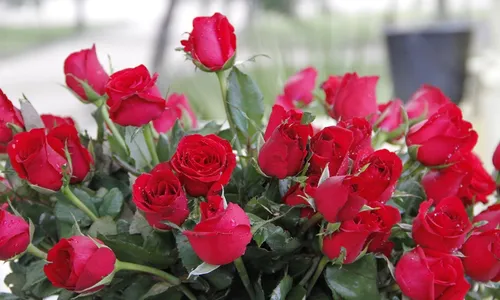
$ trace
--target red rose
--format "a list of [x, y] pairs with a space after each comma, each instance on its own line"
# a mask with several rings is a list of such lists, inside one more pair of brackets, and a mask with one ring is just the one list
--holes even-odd
[[472, 124], [462, 119], [462, 114], [459, 107], [452, 103], [441, 107], [435, 114], [431, 115], [429, 119], [411, 127], [406, 138], [406, 142], [409, 147], [413, 146], [417, 146], [416, 159], [422, 164], [428, 166], [438, 166], [448, 164], [453, 162], [452, 158], [456, 152], [465, 153], [470, 152], [476, 144], [478, 137], [477, 133], [472, 128]]
[[390, 257], [394, 244], [389, 239], [392, 227], [401, 220], [400, 212], [394, 207], [373, 201], [370, 205], [373, 209], [373, 210], [364, 211], [359, 213], [359, 219], [365, 219], [365, 223], [370, 225], [372, 231], [367, 240], [368, 244], [368, 252], [383, 253], [386, 257]]
[[406, 105], [406, 109], [409, 119], [413, 119], [420, 118], [425, 119], [437, 112], [441, 107], [447, 104], [451, 103], [450, 99], [444, 95], [442, 91], [438, 88], [433, 86], [425, 84], [417, 90], [411, 97]]
[[277, 99], [276, 104], [283, 106], [287, 110], [296, 108], [300, 108], [309, 105], [313, 101], [314, 97], [313, 92], [315, 88], [316, 84], [316, 79], [318, 74], [316, 69], [312, 67], [308, 67], [295, 74], [289, 78], [285, 84], [284, 90], [283, 94], [278, 96]]
[[465, 256], [462, 260], [466, 274], [472, 278], [473, 280], [485, 282], [492, 281], [496, 282], [500, 281], [500, 229], [493, 229], [486, 231], [473, 233], [467, 240], [461, 249], [461, 251]]
[[302, 205], [307, 207], [302, 208], [300, 214], [301, 218], [308, 217], [314, 214], [314, 210], [311, 208], [309, 202], [304, 198], [308, 197], [314, 198], [316, 189], [318, 184], [319, 175], [310, 175], [306, 181], [304, 185], [298, 183], [290, 187], [286, 194], [283, 197], [283, 202], [287, 205], [291, 206]]
[[84, 81], [99, 95], [105, 95], [105, 87], [109, 77], [103, 68], [97, 57], [95, 45], [94, 45], [89, 49], [84, 49], [78, 52], [75, 52], [69, 55], [64, 62], [64, 71], [66, 79], [66, 85], [83, 100], [88, 101], [88, 96], [78, 80]]
[[313, 133], [311, 124], [305, 125], [301, 124], [302, 113], [291, 110], [286, 113], [280, 105], [274, 105], [264, 137], [266, 141], [260, 150], [258, 158], [258, 163], [262, 171], [267, 175], [283, 179], [289, 176], [296, 175], [301, 169], [307, 154], [307, 147], [308, 139]]
[[115, 268], [116, 258], [112, 250], [105, 246], [101, 241], [84, 236], [74, 236], [67, 239], [63, 237], [48, 253], [47, 259], [48, 263], [44, 267], [45, 274], [54, 286], [78, 293], [87, 292], [93, 292], [102, 289], [104, 285], [95, 287], [102, 279], [112, 274]]
[[468, 218], [467, 212], [459, 198], [455, 197], [450, 197], [441, 200], [436, 206], [433, 211], [429, 211], [433, 201], [431, 200], [425, 201], [420, 204], [419, 212], [417, 216], [413, 221], [412, 232], [412, 236], [416, 243], [424, 248], [428, 248], [444, 252], [452, 252], [460, 248], [464, 242], [467, 234], [472, 229], [472, 225]]
[[145, 65], [140, 65], [134, 68], [130, 68], [119, 71], [111, 75], [106, 87], [106, 91], [109, 97], [107, 101], [110, 117], [114, 122], [122, 126], [133, 126], [140, 127], [159, 117], [165, 111], [166, 103], [156, 85], [156, 81], [158, 76], [155, 72], [152, 78]]
[[8, 127], [8, 123], [11, 123], [20, 127], [24, 129], [23, 119], [19, 110], [13, 106], [12, 102], [6, 96], [0, 88], [0, 153], [6, 153], [7, 144], [12, 140], [13, 136], [12, 129]]
[[358, 213], [362, 207], [367, 201], [356, 192], [356, 186], [353, 184], [354, 176], [333, 176], [321, 183], [316, 190], [314, 199], [317, 211], [323, 215], [324, 219], [331, 223], [353, 219]]
[[165, 230], [170, 229], [170, 226], [161, 223], [166, 220], [181, 226], [190, 213], [187, 205], [187, 198], [179, 180], [173, 173], [167, 163], [158, 164], [150, 173], [144, 173], [139, 176], [133, 185], [133, 200], [139, 210], [143, 211], [149, 224], [153, 227]]
[[353, 220], [343, 222], [339, 229], [339, 230], [330, 235], [324, 235], [323, 242], [322, 251], [331, 260], [338, 258], [342, 252], [343, 247], [345, 250], [345, 258], [342, 264], [350, 264], [356, 260], [363, 250], [371, 231], [368, 225], [361, 222], [356, 222]]
[[233, 203], [229, 203], [224, 210], [222, 198], [219, 196], [213, 196], [208, 198], [208, 203], [203, 201], [200, 205], [201, 217], [201, 221], [191, 230], [182, 232], [188, 239], [194, 251], [204, 262], [214, 265], [222, 265], [230, 263], [244, 254], [246, 250], [246, 246], [250, 243], [252, 236], [249, 218], [241, 207]]
[[73, 125], [69, 125], [61, 125], [50, 130], [47, 137], [57, 139], [64, 145], [65, 149], [67, 148], [71, 158], [72, 174], [71, 179], [71, 183], [78, 183], [83, 181], [87, 176], [93, 164], [93, 159], [88, 150], [81, 144], [77, 130]]
[[198, 134], [194, 134], [183, 137], [179, 143], [177, 149], [170, 162], [172, 169], [176, 172], [179, 179], [184, 186], [188, 194], [194, 197], [201, 196], [205, 196], [212, 186], [215, 184], [225, 185], [229, 182], [232, 172], [236, 165], [236, 157], [229, 142], [217, 136], [212, 134], [205, 136]]
[[20, 254], [25, 252], [30, 242], [29, 224], [23, 218], [11, 214], [3, 209], [0, 209], [0, 260], [5, 261], [15, 257]]
[[33, 184], [48, 189], [56, 191], [60, 189], [62, 185], [63, 171], [63, 166], [68, 164], [65, 157], [64, 145], [60, 140], [50, 136], [46, 136], [44, 129], [33, 129], [30, 131], [17, 134], [9, 144], [7, 150], [12, 166], [20, 178], [24, 179]]
[[44, 125], [46, 129], [51, 129], [64, 124], [75, 126], [76, 125], [74, 120], [70, 117], [62, 117], [49, 114], [42, 114], [40, 116]]
[[385, 149], [380, 149], [366, 156], [358, 156], [358, 159], [355, 163], [355, 173], [360, 173], [354, 178], [354, 182], [357, 186], [359, 195], [369, 202], [376, 201], [384, 203], [391, 198], [398, 180], [400, 177], [403, 168], [401, 160], [396, 154]]
[[338, 123], [337, 126], [350, 130], [353, 134], [353, 141], [350, 148], [349, 155], [351, 159], [356, 159], [357, 154], [361, 151], [369, 152], [373, 152], [371, 144], [372, 127], [366, 119], [362, 118], [353, 118], [351, 119], [343, 120]]
[[484, 168], [479, 158], [475, 155], [471, 153], [467, 153], [459, 162], [453, 164], [447, 168], [435, 170], [430, 170], [422, 179], [422, 185], [428, 198], [434, 199], [437, 203], [442, 199], [446, 197], [455, 196], [459, 197], [465, 205], [472, 205], [478, 202], [487, 203], [487, 197], [495, 191], [496, 184], [492, 178]]
[[461, 262], [459, 258], [449, 254], [418, 247], [404, 254], [396, 266], [395, 273], [396, 281], [405, 295], [413, 300], [459, 300], [464, 299], [470, 287], [464, 276], [464, 270]]
[[328, 163], [329, 173], [331, 175], [342, 175], [346, 173], [348, 168], [348, 153], [353, 139], [353, 135], [351, 131], [337, 126], [329, 126], [331, 127], [326, 127], [312, 137], [310, 144], [310, 148], [311, 154], [309, 172], [320, 174]]
[[183, 111], [187, 113], [190, 119], [191, 123], [191, 127], [197, 128], [197, 119], [188, 101], [186, 96], [182, 94], [178, 94], [174, 93], [169, 96], [166, 103], [166, 109], [157, 119], [153, 120], [153, 125], [156, 131], [160, 133], [165, 133], [170, 131], [174, 125], [177, 119], [182, 121]]
[[[385, 132], [395, 132], [397, 129], [401, 135], [403, 134], [401, 125], [402, 125], [404, 121], [403, 116], [403, 110], [402, 106], [403, 104], [400, 99], [395, 99], [383, 104], [378, 104], [378, 112], [379, 110], [381, 120], [377, 120], [378, 125], [377, 126], [379, 129]], [[393, 138], [398, 138], [401, 136], [397, 136]]]
[[497, 171], [500, 170], [500, 142], [497, 146], [493, 155], [492, 161], [494, 166]]
[[330, 76], [327, 81], [323, 83], [321, 87], [324, 91], [326, 96], [326, 103], [329, 114], [333, 119], [340, 120], [349, 119], [355, 117], [372, 117], [377, 113], [376, 90], [376, 85], [378, 80], [377, 76], [358, 77], [357, 73], [347, 73], [342, 76]]
[[208, 71], [218, 71], [226, 68], [231, 67], [236, 51], [236, 36], [234, 33], [234, 28], [225, 16], [219, 13], [215, 13], [212, 17], [197, 17], [193, 19], [193, 29], [189, 36], [188, 40], [182, 40], [181, 43], [184, 47], [184, 51], [190, 55], [196, 65], [202, 69]]
[[500, 224], [500, 204], [494, 204], [496, 205], [491, 205], [485, 210], [478, 215], [474, 217], [473, 222], [474, 223], [476, 223], [482, 221], [487, 221], [488, 223], [476, 228], [476, 230], [483, 231], [493, 230], [494, 229], [499, 228]]

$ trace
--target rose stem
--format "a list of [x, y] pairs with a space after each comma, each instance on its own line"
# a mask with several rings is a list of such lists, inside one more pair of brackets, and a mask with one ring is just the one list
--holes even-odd
[[115, 271], [117, 272], [121, 270], [126, 270], [147, 273], [157, 276], [163, 279], [168, 283], [176, 287], [183, 292], [183, 294], [191, 300], [197, 300], [196, 296], [185, 286], [182, 284], [181, 280], [173, 275], [161, 270], [151, 267], [132, 263], [119, 261], [117, 260], [115, 267]]
[[314, 258], [312, 261], [311, 267], [309, 268], [307, 272], [301, 280], [298, 285], [300, 286], [304, 286], [310, 278], [314, 273], [320, 260], [320, 257], [314, 257]]
[[320, 221], [321, 221], [323, 217], [322, 217], [321, 213], [317, 212], [305, 223], [303, 225], [299, 231], [298, 234], [299, 237], [303, 236], [307, 231], [310, 228], [316, 224]]
[[243, 261], [241, 257], [240, 257], [234, 261], [234, 264], [245, 287], [250, 298], [250, 300], [254, 300], [255, 296], [254, 291], [251, 285], [249, 277], [245, 266]]
[[30, 243], [28, 246], [26, 251], [34, 256], [35, 256], [42, 259], [46, 260], [47, 258], [47, 254], [43, 251], [38, 248], [32, 244]]
[[323, 256], [320, 261], [312, 278], [308, 285], [307, 290], [307, 295], [309, 295], [313, 288], [315, 284], [321, 275], [324, 269], [329, 262], [330, 261], [328, 257], [327, 256]]
[[224, 71], [218, 71], [216, 73], [220, 86], [222, 97], [223, 103], [225, 110], [226, 116], [231, 130], [235, 138], [234, 145], [241, 160], [242, 165], [244, 166], [245, 164], [243, 158], [243, 153], [237, 133], [236, 127], [230, 114], [229, 105], [228, 101], [227, 100], [227, 93], [228, 89], [227, 85], [227, 81], [224, 75]]
[[129, 151], [127, 146], [122, 136], [115, 125], [111, 120], [106, 106], [104, 103], [100, 108], [101, 114], [105, 123], [111, 131], [112, 134], [115, 139], [120, 146], [127, 155], [129, 154]]
[[152, 159], [153, 166], [155, 166], [159, 164], [159, 160], [154, 141], [152, 124], [150, 123], [146, 125], [145, 124], [143, 132], [147, 147], [151, 155]]
[[63, 194], [78, 208], [84, 212], [86, 214], [87, 214], [92, 221], [96, 221], [98, 218], [92, 211], [75, 196], [69, 187], [70, 186], [65, 186], [62, 190]]

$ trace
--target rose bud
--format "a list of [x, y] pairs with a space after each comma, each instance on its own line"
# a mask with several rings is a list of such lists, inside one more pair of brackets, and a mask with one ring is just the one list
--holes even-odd
[[27, 180], [30, 184], [55, 191], [57, 191], [62, 187], [63, 167], [68, 164], [65, 155], [65, 150], [64, 145], [60, 140], [50, 136], [46, 136], [44, 128], [39, 129], [33, 129], [30, 131], [17, 134], [9, 144], [7, 151], [13, 168], [20, 178]]
[[140, 127], [159, 117], [165, 111], [166, 103], [156, 85], [158, 74], [155, 73], [152, 77], [147, 69], [144, 65], [140, 65], [134, 68], [129, 68], [116, 72], [111, 75], [106, 87], [106, 91], [109, 97], [107, 101], [110, 117], [114, 122], [122, 126], [133, 126]]
[[177, 175], [189, 195], [195, 197], [208, 195], [206, 194], [214, 184], [226, 185], [229, 182], [232, 172], [236, 165], [236, 157], [229, 142], [213, 134], [203, 136], [199, 134], [194, 134], [183, 137], [180, 141], [175, 153], [170, 161], [170, 165], [172, 169]]
[[44, 125], [46, 129], [51, 129], [61, 125], [67, 124], [68, 125], [76, 126], [76, 124], [74, 120], [70, 117], [63, 117], [47, 114], [42, 114], [40, 116]]
[[455, 153], [466, 153], [471, 151], [477, 142], [478, 136], [476, 132], [472, 129], [472, 124], [462, 119], [462, 113], [459, 107], [452, 103], [441, 107], [436, 113], [430, 116], [430, 118], [411, 127], [406, 138], [407, 147], [416, 147], [416, 159], [425, 166], [441, 166], [455, 162], [451, 159], [456, 156]]
[[493, 229], [486, 231], [473, 233], [467, 240], [461, 249], [464, 256], [462, 261], [466, 274], [476, 281], [486, 282], [491, 281], [496, 282], [500, 281], [500, 229]]
[[403, 168], [401, 160], [396, 154], [385, 149], [380, 149], [366, 156], [358, 156], [358, 159], [355, 163], [355, 174], [359, 174], [354, 178], [354, 182], [358, 185], [358, 194], [369, 202], [375, 201], [384, 203], [391, 198], [398, 180], [400, 177]]
[[1, 112], [0, 119], [0, 153], [6, 153], [7, 145], [13, 138], [13, 134], [12, 129], [8, 127], [8, 124], [11, 123], [20, 127], [24, 129], [23, 119], [19, 110], [13, 106], [12, 102], [6, 96], [0, 88], [0, 108]]
[[[44, 266], [44, 272], [47, 277], [53, 286], [61, 288], [78, 293], [93, 292], [103, 289], [106, 283], [101, 281], [112, 275], [115, 268], [116, 259], [115, 255], [111, 249], [104, 245], [101, 241], [85, 236], [72, 236], [74, 237], [62, 239], [48, 251], [47, 259], [48, 263]], [[102, 285], [95, 286], [102, 282]]]
[[418, 247], [404, 254], [396, 266], [395, 273], [396, 281], [400, 287], [403, 294], [413, 300], [433, 300], [464, 299], [470, 287], [470, 285], [464, 277], [464, 270], [461, 262], [459, 258], [450, 254], [440, 252], [429, 249], [425, 249]]
[[356, 187], [353, 183], [355, 176], [333, 176], [321, 183], [316, 190], [314, 199], [317, 211], [321, 213], [326, 221], [332, 223], [349, 220], [353, 219], [358, 213], [362, 207], [367, 201], [356, 192]]
[[327, 109], [330, 116], [336, 120], [340, 120], [349, 119], [354, 117], [371, 118], [377, 113], [376, 86], [378, 80], [378, 76], [372, 76], [360, 77], [355, 73], [347, 73], [342, 76], [331, 76], [323, 83], [321, 87], [325, 92]]
[[379, 253], [383, 253], [386, 257], [390, 257], [394, 244], [389, 240], [391, 233], [391, 228], [401, 220], [401, 216], [399, 210], [392, 206], [377, 202], [373, 202], [369, 204], [372, 210], [363, 211], [359, 213], [359, 219], [366, 219], [364, 222], [371, 225], [372, 231], [367, 240], [368, 244], [368, 252]]
[[182, 232], [188, 239], [194, 251], [204, 262], [214, 265], [222, 265], [230, 263], [244, 254], [246, 250], [246, 246], [250, 243], [252, 236], [249, 218], [241, 207], [233, 203], [229, 203], [225, 209], [223, 198], [217, 195], [208, 198], [208, 202], [204, 202], [200, 203], [201, 221], [191, 230]]
[[82, 145], [76, 128], [72, 125], [61, 125], [50, 130], [47, 137], [57, 139], [61, 142], [68, 151], [71, 159], [72, 173], [70, 182], [73, 184], [82, 182], [88, 175], [94, 163], [92, 157], [87, 148]]
[[473, 222], [474, 223], [475, 223], [483, 221], [487, 221], [487, 223], [481, 226], [476, 228], [476, 230], [481, 231], [485, 231], [492, 230], [498, 228], [500, 228], [500, 204], [493, 204], [495, 205], [490, 205], [487, 209], [483, 211], [478, 215], [474, 217]]
[[362, 118], [353, 118], [351, 119], [343, 120], [338, 123], [337, 126], [350, 130], [353, 134], [353, 141], [350, 147], [349, 153], [349, 157], [354, 160], [356, 159], [357, 155], [360, 151], [367, 152], [373, 152], [373, 149], [371, 145], [372, 126], [370, 124], [366, 119]]
[[436, 206], [433, 211], [429, 211], [433, 201], [429, 200], [421, 203], [417, 217], [413, 221], [412, 232], [412, 236], [416, 243], [422, 247], [450, 253], [460, 248], [464, 242], [467, 234], [472, 229], [472, 225], [468, 218], [467, 212], [459, 198], [455, 197], [450, 197], [441, 200]]
[[330, 126], [323, 129], [312, 137], [310, 144], [311, 157], [309, 162], [310, 166], [308, 171], [312, 173], [321, 174], [326, 165], [328, 164], [329, 172], [330, 175], [343, 175], [346, 173], [349, 166], [348, 157], [349, 150], [353, 140], [353, 135], [351, 131], [337, 126]]
[[[109, 77], [100, 63], [97, 57], [95, 45], [94, 45], [89, 49], [84, 49], [78, 52], [75, 52], [69, 55], [64, 62], [64, 72], [66, 79], [66, 85], [84, 101], [95, 101], [99, 95], [105, 95], [105, 87]], [[81, 81], [87, 83], [97, 95], [88, 95], [82, 86]]]
[[437, 112], [441, 107], [447, 104], [452, 103], [450, 99], [444, 95], [442, 91], [438, 88], [433, 86], [424, 84], [413, 94], [406, 105], [406, 109], [409, 119], [419, 119], [417, 118], [425, 119]]
[[166, 220], [180, 226], [184, 223], [189, 214], [187, 203], [187, 198], [178, 179], [170, 169], [168, 163], [161, 163], [154, 168], [150, 173], [144, 173], [139, 176], [133, 185], [133, 200], [139, 210], [143, 211], [146, 219], [152, 227], [164, 230], [169, 230], [170, 226], [161, 223]]
[[191, 127], [197, 128], [197, 118], [188, 102], [187, 97], [183, 94], [178, 94], [174, 93], [169, 96], [166, 103], [166, 109], [157, 119], [153, 120], [153, 125], [156, 131], [160, 133], [166, 133], [170, 131], [173, 127], [178, 119], [182, 121], [183, 111], [187, 113], [190, 119], [191, 123]]
[[314, 198], [319, 179], [319, 175], [315, 175], [313, 174], [308, 177], [304, 184], [298, 183], [290, 187], [286, 194], [283, 197], [283, 201], [286, 205], [290, 206], [294, 206], [301, 205], [307, 207], [301, 208], [300, 215], [301, 218], [313, 216], [314, 210], [311, 208], [309, 203], [306, 199], [307, 197]]
[[459, 161], [444, 169], [431, 170], [423, 177], [421, 182], [428, 198], [432, 198], [437, 203], [444, 198], [452, 196], [456, 196], [460, 198], [465, 205], [472, 205], [479, 202], [487, 203], [487, 197], [495, 191], [496, 185], [493, 179], [484, 168], [479, 158], [475, 155], [471, 153], [467, 153]]
[[315, 88], [316, 84], [316, 79], [318, 74], [316, 69], [312, 67], [308, 67], [295, 74], [289, 78], [285, 84], [284, 90], [284, 94], [277, 96], [276, 104], [283, 106], [287, 110], [297, 108], [301, 108], [309, 105], [313, 101], [314, 97], [313, 92]]
[[28, 223], [21, 217], [11, 214], [2, 208], [0, 211], [0, 260], [6, 261], [15, 257], [20, 254], [24, 253], [30, 244], [30, 235]]
[[234, 33], [234, 28], [225, 16], [219, 13], [215, 13], [212, 17], [197, 17], [193, 19], [193, 29], [187, 40], [182, 40], [183, 51], [189, 54], [196, 66], [205, 71], [211, 72], [218, 71], [229, 68], [233, 65], [236, 51], [236, 36]]
[[492, 161], [494, 166], [495, 170], [499, 171], [500, 169], [500, 142], [497, 146], [493, 155]]
[[331, 260], [338, 258], [342, 253], [342, 248], [345, 248], [345, 256], [343, 264], [349, 264], [355, 261], [362, 252], [364, 248], [371, 231], [368, 225], [359, 221], [357, 222], [353, 220], [349, 220], [341, 223], [339, 230], [330, 235], [326, 235], [323, 237], [322, 248], [322, 252]]
[[397, 140], [403, 136], [405, 128], [404, 119], [403, 102], [399, 99], [395, 99], [383, 104], [378, 104], [378, 110], [380, 114], [376, 122], [377, 123], [376, 127], [381, 131], [386, 133], [389, 141], [393, 140]]

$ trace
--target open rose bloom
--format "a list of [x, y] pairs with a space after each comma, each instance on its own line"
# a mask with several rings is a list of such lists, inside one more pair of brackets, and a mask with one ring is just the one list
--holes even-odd
[[[94, 45], [67, 55], [61, 77], [75, 96], [93, 111], [97, 133], [78, 126], [73, 115], [38, 114], [35, 107], [24, 98], [19, 105], [0, 90], [0, 146], [3, 172], [0, 182], [0, 260], [9, 261], [11, 273], [4, 280], [9, 289], [0, 299], [43, 299], [52, 295], [62, 299], [224, 299], [259, 300], [272, 299], [431, 300], [500, 299], [500, 206], [497, 193], [500, 164], [500, 146], [485, 159], [475, 149], [479, 134], [463, 112], [437, 87], [423, 84], [410, 99], [377, 99], [377, 74], [322, 74], [313, 66], [302, 66], [285, 78], [274, 95], [263, 97], [256, 80], [236, 63], [238, 29], [222, 13], [196, 17], [179, 45], [188, 59], [186, 68], [195, 67], [212, 77], [218, 98], [204, 97], [202, 107], [192, 106], [190, 89], [172, 93], [160, 84], [166, 79], [141, 64], [106, 73]], [[223, 107], [227, 119], [207, 122], [200, 113], [209, 106]], [[327, 127], [316, 122], [314, 116], [329, 120]], [[492, 162], [497, 171], [490, 170], [484, 160]]]

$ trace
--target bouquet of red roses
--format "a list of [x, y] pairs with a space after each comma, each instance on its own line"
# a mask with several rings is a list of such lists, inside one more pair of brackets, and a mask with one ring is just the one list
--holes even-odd
[[[156, 84], [158, 74], [151, 75], [144, 65], [113, 72], [109, 76], [98, 61], [95, 47], [70, 54], [63, 65], [67, 86], [80, 101], [96, 107], [93, 114], [98, 128], [96, 136], [78, 130], [72, 118], [38, 114], [25, 96], [19, 109], [0, 91], [0, 141], [4, 155], [0, 218], [0, 259], [10, 261], [11, 273], [4, 279], [13, 294], [2, 294], [1, 299], [41, 299], [55, 294], [60, 299], [242, 299], [258, 300], [269, 299], [390, 299], [441, 300], [498, 298], [500, 274], [500, 204], [493, 205], [474, 216], [474, 204], [492, 202], [496, 184], [473, 151], [478, 137], [471, 124], [463, 119], [461, 110], [435, 87], [423, 85], [404, 106], [399, 98], [377, 106], [375, 90], [378, 77], [349, 74], [328, 77], [320, 86], [325, 96], [314, 94], [318, 72], [310, 66], [288, 79], [268, 118], [264, 118], [263, 96], [254, 81], [237, 66], [235, 30], [224, 15], [217, 13], [212, 16], [194, 18], [192, 31], [181, 49], [199, 69], [217, 75], [228, 125], [210, 121], [199, 127], [185, 95], [173, 94], [164, 98]], [[308, 110], [316, 106], [324, 109], [334, 125], [323, 127]], [[500, 148], [493, 161], [500, 168]]]

